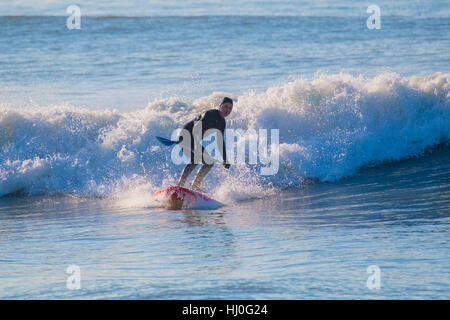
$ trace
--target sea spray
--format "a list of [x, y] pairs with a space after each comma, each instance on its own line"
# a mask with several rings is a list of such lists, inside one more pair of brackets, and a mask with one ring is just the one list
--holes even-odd
[[[260, 196], [276, 188], [301, 186], [305, 179], [334, 180], [351, 175], [360, 167], [420, 155], [428, 148], [439, 143], [448, 142], [450, 137], [449, 74], [437, 73], [427, 77], [402, 77], [394, 73], [384, 73], [372, 78], [343, 74], [317, 75], [311, 79], [299, 79], [259, 92], [248, 92], [240, 96], [232, 96], [236, 102], [232, 113], [227, 121], [227, 128], [242, 129], [279, 129], [280, 166], [276, 175], [260, 177], [258, 166], [237, 164], [228, 171], [218, 166], [204, 180], [205, 189], [219, 200], [224, 202]], [[96, 111], [76, 108], [68, 105], [42, 107], [24, 110], [0, 106], [0, 196], [13, 193], [37, 194], [42, 193], [68, 193], [83, 196], [111, 197], [135, 190], [144, 190], [143, 197], [160, 187], [175, 184], [183, 165], [173, 165], [170, 159], [170, 149], [161, 146], [154, 136], [170, 136], [172, 130], [181, 126], [200, 112], [216, 106], [222, 94], [214, 93], [209, 96], [199, 98], [191, 104], [172, 98], [154, 101], [142, 110], [122, 113], [108, 110]]]

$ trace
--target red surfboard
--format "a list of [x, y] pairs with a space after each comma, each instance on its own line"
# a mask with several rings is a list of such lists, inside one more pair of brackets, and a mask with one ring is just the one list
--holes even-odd
[[165, 208], [172, 210], [177, 210], [182, 209], [183, 205], [188, 206], [193, 206], [202, 201], [209, 202], [214, 202], [216, 201], [206, 196], [199, 192], [180, 186], [171, 186], [160, 189], [154, 193], [154, 196], [161, 198], [163, 202]]

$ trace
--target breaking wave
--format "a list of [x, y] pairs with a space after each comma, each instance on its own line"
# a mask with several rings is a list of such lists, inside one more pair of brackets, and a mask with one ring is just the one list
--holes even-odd
[[[317, 75], [311, 79], [300, 79], [278, 86], [269, 88], [264, 92], [248, 92], [240, 96], [228, 95], [236, 100], [233, 112], [227, 121], [227, 128], [252, 129], [279, 129], [279, 172], [271, 176], [259, 176], [259, 166], [237, 164], [228, 171], [217, 166], [205, 180], [205, 184], [218, 199], [245, 199], [278, 187], [300, 186], [306, 178], [333, 181], [352, 174], [361, 167], [420, 155], [428, 148], [440, 143], [448, 143], [450, 136], [450, 111], [449, 102], [450, 74], [437, 73], [426, 77], [415, 76], [404, 78], [394, 73], [385, 73], [372, 78], [341, 73], [333, 75]], [[14, 193], [37, 194], [56, 193], [108, 197], [127, 192], [145, 195], [161, 187], [175, 183], [183, 166], [171, 163], [170, 149], [159, 145], [155, 135], [170, 137], [172, 130], [181, 126], [199, 112], [216, 106], [226, 93], [213, 93], [190, 103], [171, 98], [151, 102], [145, 109], [124, 113], [109, 110], [95, 111], [64, 105], [16, 109], [10, 106], [0, 106], [0, 196]], [[214, 184], [220, 179], [222, 183]]]

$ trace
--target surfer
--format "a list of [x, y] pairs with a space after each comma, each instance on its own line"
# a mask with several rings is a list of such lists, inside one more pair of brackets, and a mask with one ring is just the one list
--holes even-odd
[[[182, 148], [184, 154], [189, 161], [184, 168], [178, 182], [178, 186], [184, 186], [187, 179], [199, 162], [203, 164], [199, 170], [195, 178], [190, 187], [195, 190], [200, 190], [203, 179], [212, 168], [214, 160], [205, 151], [201, 141], [206, 131], [213, 129], [218, 130], [217, 139], [217, 145], [222, 152], [223, 164], [227, 170], [231, 166], [227, 162], [224, 134], [226, 124], [225, 119], [231, 112], [233, 108], [233, 100], [225, 96], [217, 109], [211, 109], [199, 115], [194, 119], [183, 126], [184, 134], [183, 136], [183, 130], [177, 142]], [[195, 154], [199, 152], [201, 146], [201, 159], [196, 159]], [[183, 141], [183, 137], [187, 136], [186, 133], [189, 133], [190, 139], [185, 139], [188, 141]], [[200, 131], [202, 135], [199, 137]], [[200, 160], [198, 163], [196, 160]]]

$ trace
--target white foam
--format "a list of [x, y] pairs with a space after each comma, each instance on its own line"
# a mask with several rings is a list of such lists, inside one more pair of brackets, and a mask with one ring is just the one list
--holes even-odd
[[[237, 97], [233, 112], [227, 122], [227, 128], [257, 129], [280, 129], [280, 169], [277, 175], [262, 177], [256, 167], [237, 165], [228, 170], [216, 166], [204, 181], [208, 191], [216, 200], [226, 203], [265, 195], [274, 188], [301, 185], [304, 178], [311, 177], [323, 180], [334, 180], [352, 174], [362, 166], [419, 155], [427, 148], [441, 142], [448, 142], [450, 135], [449, 74], [437, 73], [431, 76], [403, 78], [394, 73], [385, 73], [373, 78], [355, 77], [349, 74], [317, 75], [312, 80], [300, 79], [275, 87], [268, 88], [265, 92], [250, 92]], [[159, 187], [175, 184], [182, 167], [171, 164], [170, 149], [159, 144], [154, 135], [170, 137], [172, 130], [181, 126], [199, 112], [217, 104], [223, 94], [215, 93], [209, 96], [199, 98], [191, 104], [173, 98], [151, 102], [145, 109], [126, 113], [108, 110], [96, 111], [76, 108], [68, 105], [22, 109], [0, 106], [0, 195], [21, 191], [28, 193], [70, 193], [79, 195], [112, 196], [123, 194], [135, 195], [134, 204], [144, 205], [148, 199], [139, 204], [138, 198], [144, 198]], [[221, 184], [214, 185], [220, 178]]]

